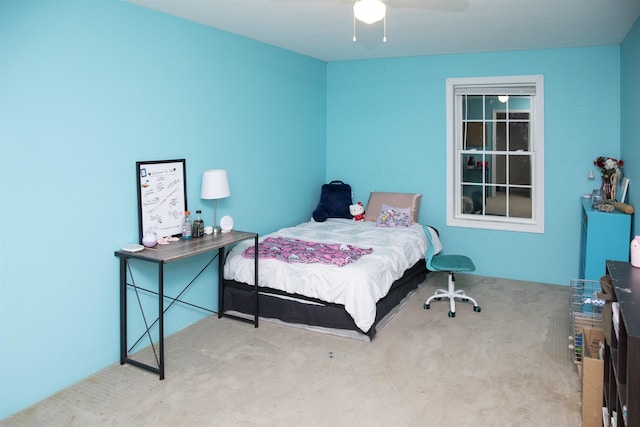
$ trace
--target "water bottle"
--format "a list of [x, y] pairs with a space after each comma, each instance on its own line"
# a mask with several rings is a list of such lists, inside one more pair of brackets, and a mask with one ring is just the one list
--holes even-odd
[[192, 226], [190, 216], [190, 211], [185, 211], [184, 218], [184, 220], [182, 228], [182, 240], [190, 240], [192, 237]]
[[203, 236], [204, 234], [204, 222], [201, 217], [201, 210], [197, 210], [196, 213], [197, 217], [196, 218], [193, 222], [192, 229], [192, 235], [194, 238], [198, 238]]

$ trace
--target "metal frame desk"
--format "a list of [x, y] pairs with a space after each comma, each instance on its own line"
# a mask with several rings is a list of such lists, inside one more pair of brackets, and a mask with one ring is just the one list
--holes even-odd
[[[162, 381], [165, 375], [164, 370], [164, 314], [166, 310], [164, 306], [164, 298], [169, 298], [174, 302], [187, 303], [176, 298], [164, 296], [164, 266], [169, 263], [218, 249], [218, 318], [225, 316], [252, 323], [256, 329], [258, 324], [258, 234], [250, 232], [232, 231], [228, 233], [219, 233], [189, 240], [174, 241], [167, 245], [158, 245], [150, 250], [146, 248], [139, 252], [130, 252], [122, 250], [115, 251], [115, 256], [120, 259], [120, 364], [128, 363], [156, 373]], [[158, 322], [158, 353], [156, 357], [157, 366], [152, 366], [130, 358], [127, 346], [127, 287], [137, 288], [135, 284], [129, 284], [127, 278], [128, 265], [131, 259], [135, 259], [158, 264], [158, 316], [156, 320], [151, 326], [147, 325], [147, 329], [140, 338], [147, 334], [155, 354], [155, 347], [148, 331]], [[250, 319], [223, 313], [223, 272], [225, 257], [225, 249], [229, 246], [250, 239], [254, 239], [255, 255], [254, 276], [255, 284], [255, 313], [254, 318]], [[182, 292], [192, 284], [194, 279], [185, 288]]]

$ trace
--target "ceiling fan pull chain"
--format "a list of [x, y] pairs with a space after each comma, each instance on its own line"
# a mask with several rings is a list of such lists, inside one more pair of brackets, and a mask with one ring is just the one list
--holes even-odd
[[353, 24], [353, 42], [355, 42], [357, 41], [356, 36], [356, 20], [355, 13], [354, 11]]
[[386, 31], [386, 13], [383, 19], [383, 42], [385, 43], [387, 42]]

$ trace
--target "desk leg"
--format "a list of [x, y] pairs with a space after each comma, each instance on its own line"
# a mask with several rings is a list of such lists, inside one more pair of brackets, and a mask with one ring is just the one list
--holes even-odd
[[158, 298], [159, 302], [158, 303], [159, 329], [158, 333], [159, 335], [159, 372], [160, 380], [164, 380], [165, 375], [164, 374], [164, 278], [163, 271], [164, 263], [159, 263], [158, 280], [159, 291]]
[[123, 365], [127, 356], [127, 300], [126, 269], [127, 261], [126, 257], [120, 257], [120, 364]]
[[[226, 256], [224, 247], [220, 247], [218, 255], [218, 318], [222, 318], [224, 314], [224, 265]], [[258, 283], [258, 236], [256, 233], [254, 240], [254, 291], [255, 295], [254, 310], [254, 318], [253, 322], [256, 329], [258, 327], [259, 309], [258, 300], [259, 302]], [[251, 320], [242, 316], [229, 315], [226, 316], [238, 319], [239, 320], [251, 322]]]
[[258, 235], [256, 234], [254, 241], [254, 274], [255, 296], [255, 308], [254, 327], [258, 329], [259, 309], [259, 303], [258, 270]]
[[222, 318], [224, 309], [224, 273], [223, 273], [225, 257], [225, 248], [223, 247], [218, 249], [218, 318]]

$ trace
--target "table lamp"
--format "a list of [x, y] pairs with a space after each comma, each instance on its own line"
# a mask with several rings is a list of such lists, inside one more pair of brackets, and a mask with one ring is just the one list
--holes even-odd
[[203, 199], [210, 200], [214, 200], [214, 217], [213, 230], [214, 234], [220, 232], [220, 226], [217, 225], [217, 199], [225, 198], [230, 196], [230, 192], [226, 170], [215, 169], [205, 171], [202, 176], [201, 197]]

